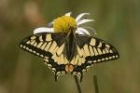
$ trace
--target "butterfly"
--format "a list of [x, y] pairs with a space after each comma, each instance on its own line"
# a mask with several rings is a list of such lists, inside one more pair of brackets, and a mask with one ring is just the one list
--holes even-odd
[[54, 78], [56, 82], [57, 80], [59, 75], [65, 74], [69, 72], [73, 75], [74, 75], [78, 76], [80, 81], [82, 81], [83, 75], [93, 64], [107, 61], [114, 60], [119, 58], [119, 54], [115, 47], [109, 43], [105, 41], [94, 36], [92, 36], [84, 34], [75, 33], [74, 27], [73, 26], [69, 26], [69, 31], [67, 32], [61, 32], [61, 31], [56, 33], [48, 32], [42, 32], [34, 34], [31, 35], [23, 39], [20, 43], [20, 48], [24, 49], [24, 50], [36, 55], [44, 59], [45, 64], [54, 72]]

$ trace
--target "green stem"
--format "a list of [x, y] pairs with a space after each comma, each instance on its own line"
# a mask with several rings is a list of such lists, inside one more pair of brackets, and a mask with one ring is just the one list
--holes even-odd
[[78, 78], [77, 76], [74, 76], [75, 82], [77, 87], [78, 93], [82, 93], [81, 88], [79, 83]]
[[98, 83], [97, 80], [97, 76], [95, 74], [93, 77], [93, 81], [95, 89], [95, 93], [99, 93]]

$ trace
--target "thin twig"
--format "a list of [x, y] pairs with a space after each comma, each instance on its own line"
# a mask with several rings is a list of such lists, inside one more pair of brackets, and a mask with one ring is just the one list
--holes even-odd
[[95, 89], [95, 93], [99, 93], [98, 83], [97, 80], [97, 76], [95, 74], [93, 77], [93, 81]]
[[77, 87], [78, 93], [82, 93], [81, 88], [79, 83], [78, 78], [77, 76], [74, 76], [75, 82]]

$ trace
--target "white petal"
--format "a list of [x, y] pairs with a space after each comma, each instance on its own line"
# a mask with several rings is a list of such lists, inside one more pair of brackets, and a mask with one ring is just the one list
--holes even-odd
[[77, 23], [83, 16], [88, 15], [90, 14], [88, 13], [83, 13], [79, 14], [76, 18]]
[[81, 27], [78, 27], [76, 31], [76, 33], [81, 33], [81, 32], [87, 35], [90, 35], [90, 33], [88, 32], [89, 31]]
[[84, 27], [82, 28], [89, 29], [88, 31], [92, 33], [90, 34], [97, 35], [96, 30], [94, 28], [90, 27]]
[[54, 29], [52, 28], [40, 27], [41, 28], [36, 28], [33, 32], [35, 33], [33, 34], [44, 33], [44, 32], [47, 33], [45, 32], [54, 33]]
[[47, 24], [49, 25], [47, 27], [51, 28], [52, 26], [53, 28], [54, 21], [51, 22]]
[[95, 21], [91, 19], [84, 19], [82, 20], [81, 20], [76, 24], [79, 25], [90, 22]]
[[85, 35], [85, 33], [78, 31], [75, 32], [75, 33], [83, 35]]
[[68, 12], [70, 13], [66, 13], [65, 16], [71, 16], [71, 13], [73, 12]]

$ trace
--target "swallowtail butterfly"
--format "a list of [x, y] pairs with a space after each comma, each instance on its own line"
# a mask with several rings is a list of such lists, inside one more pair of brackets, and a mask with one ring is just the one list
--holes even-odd
[[58, 77], [58, 76], [62, 74], [66, 74], [68, 72], [79, 77], [80, 79], [80, 81], [82, 81], [83, 73], [89, 69], [93, 64], [107, 61], [112, 60], [119, 58], [119, 55], [116, 49], [110, 44], [105, 41], [95, 37], [87, 35], [81, 34], [77, 34], [73, 32], [75, 31], [71, 31], [68, 33], [47, 33], [47, 32], [31, 35], [22, 40], [20, 44], [20, 48], [24, 49], [24, 50], [36, 55], [44, 59], [45, 63], [54, 73], [54, 77], [56, 82]]

